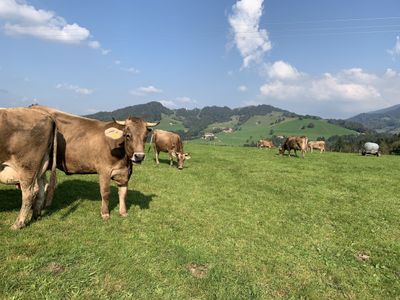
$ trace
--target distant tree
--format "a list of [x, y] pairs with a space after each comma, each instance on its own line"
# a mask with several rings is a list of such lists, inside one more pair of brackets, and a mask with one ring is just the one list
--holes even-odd
[[272, 135], [270, 136], [274, 135], [274, 129], [270, 129], [269, 135]]
[[310, 122], [307, 126], [309, 128], [314, 128], [315, 127], [314, 123]]

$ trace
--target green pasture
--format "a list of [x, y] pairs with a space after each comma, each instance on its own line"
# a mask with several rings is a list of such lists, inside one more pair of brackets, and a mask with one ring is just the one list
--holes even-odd
[[[287, 122], [280, 123], [272, 127], [275, 135], [289, 136], [292, 135], [306, 135], [309, 139], [314, 140], [320, 137], [325, 137], [326, 139], [334, 135], [344, 135], [357, 134], [357, 132], [332, 124], [331, 124], [324, 120], [320, 120], [308, 119], [306, 118], [302, 120], [298, 119]], [[311, 123], [313, 123], [315, 127], [311, 128], [306, 127]], [[302, 129], [303, 125], [306, 128]]]
[[[271, 138], [272, 135], [280, 136], [305, 135], [311, 140], [315, 140], [319, 137], [323, 137], [328, 138], [334, 135], [344, 135], [357, 134], [357, 132], [329, 123], [324, 120], [306, 119], [296, 119], [285, 117], [284, 121], [277, 123], [274, 122], [282, 117], [282, 113], [275, 112], [264, 116], [254, 116], [241, 125], [239, 129], [232, 133], [225, 133], [223, 132], [216, 134], [217, 138], [211, 142], [199, 139], [193, 142], [201, 144], [229, 145], [240, 146], [251, 143], [263, 138]], [[234, 119], [232, 122], [220, 123], [214, 123], [208, 128], [210, 132], [212, 128], [217, 127], [221, 128], [226, 127], [234, 127]], [[311, 123], [315, 124], [313, 128], [306, 127]]]
[[276, 155], [276, 151], [262, 150], [252, 148], [187, 144], [184, 149], [191, 153], [192, 159], [187, 161], [183, 171], [169, 166], [166, 153], [162, 155], [160, 164], [157, 168], [150, 155], [141, 166], [136, 167], [131, 178], [127, 204], [129, 214], [127, 218], [119, 217], [117, 189], [113, 186], [111, 192], [111, 218], [104, 222], [100, 216], [100, 199], [97, 175], [77, 175], [69, 176], [59, 173], [59, 181], [53, 205], [41, 219], [16, 232], [9, 229], [16, 217], [20, 206], [20, 192], [11, 186], [0, 185], [0, 299], [395, 299], [400, 297], [400, 203], [399, 198], [400, 158], [395, 156], [365, 157], [353, 154], [307, 152], [305, 159]]
[[158, 126], [157, 124], [157, 129], [160, 129], [170, 131], [174, 131], [185, 130], [185, 128], [181, 121], [179, 121], [175, 119], [165, 115], [164, 114]]

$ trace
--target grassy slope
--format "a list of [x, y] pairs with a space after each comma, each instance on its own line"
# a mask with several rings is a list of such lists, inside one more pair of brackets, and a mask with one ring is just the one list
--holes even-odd
[[[182, 172], [168, 166], [165, 154], [159, 168], [149, 159], [136, 169], [130, 184], [128, 205], [129, 215], [126, 219], [118, 216], [116, 187], [112, 189], [111, 206], [111, 219], [105, 223], [99, 216], [100, 205], [97, 176], [60, 176], [54, 205], [49, 214], [21, 231], [13, 232], [8, 229], [15, 219], [19, 208], [19, 192], [10, 187], [0, 186], [0, 298], [47, 298], [51, 299], [72, 298], [76, 299], [95, 298], [177, 299], [300, 298], [326, 298], [393, 299], [400, 295], [400, 262], [398, 181], [400, 170], [392, 167], [399, 164], [399, 157], [385, 156], [380, 158], [336, 153], [308, 154], [305, 159], [275, 156], [276, 151], [234, 147], [219, 147], [189, 144], [184, 147], [193, 154]], [[203, 278], [193, 277], [188, 269], [191, 264], [205, 265], [208, 271]], [[364, 254], [370, 257], [366, 262], [358, 261], [355, 256]]]
[[171, 131], [185, 130], [185, 128], [181, 121], [171, 118], [171, 116], [163, 115], [159, 125], [156, 128], [164, 130]]
[[[318, 137], [323, 136], [327, 138], [334, 135], [343, 135], [356, 134], [356, 132], [327, 122], [323, 120], [304, 119], [302, 120], [297, 119], [290, 122], [281, 123], [273, 127], [276, 135], [282, 135], [286, 136], [293, 135], [305, 135], [314, 140]], [[312, 123], [316, 126], [313, 128], [307, 128], [308, 123]], [[301, 129], [303, 125], [307, 127], [305, 129]]]
[[[270, 125], [274, 122], [283, 114], [277, 112], [264, 116], [255, 116], [251, 118], [241, 126], [241, 129], [233, 133], [221, 133], [217, 134], [218, 139], [214, 140], [216, 144], [229, 145], [242, 145], [248, 142], [247, 140], [257, 141], [261, 138], [266, 138], [271, 137], [270, 132], [273, 128], [273, 134], [286, 136], [295, 135], [306, 135], [312, 140], [322, 136], [328, 138], [333, 135], [357, 134], [356, 132], [336, 125], [330, 124], [323, 120], [303, 119], [303, 120], [287, 118], [281, 123]], [[201, 140], [197, 140], [196, 143], [208, 144], [208, 141]], [[312, 123], [316, 126], [313, 128], [307, 128], [308, 123]], [[307, 127], [305, 129], [301, 129], [303, 125]], [[216, 127], [218, 124], [214, 124]]]

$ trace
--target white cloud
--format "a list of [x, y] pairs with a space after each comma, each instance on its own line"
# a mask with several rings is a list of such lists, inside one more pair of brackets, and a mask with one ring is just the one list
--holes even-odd
[[397, 72], [390, 68], [388, 68], [385, 73], [385, 76], [389, 78], [393, 78], [397, 76], [398, 74]]
[[53, 12], [35, 8], [34, 6], [26, 4], [25, 1], [9, 0], [0, 0], [0, 17], [8, 21], [4, 24], [3, 29], [5, 33], [11, 36], [20, 35], [30, 36], [41, 39], [56, 42], [72, 44], [78, 44], [86, 42], [89, 47], [102, 50], [99, 42], [90, 40], [91, 35], [89, 30], [75, 23], [68, 24], [65, 19], [57, 15]]
[[238, 87], [238, 91], [242, 92], [246, 92], [247, 91], [247, 87], [245, 85], [241, 85]]
[[320, 115], [327, 117], [348, 117], [357, 113], [378, 109], [399, 103], [400, 95], [400, 77], [398, 73], [391, 69], [387, 69], [380, 74], [367, 72], [360, 68], [349, 68], [333, 74], [329, 73], [322, 74], [318, 76], [312, 76], [298, 72], [302, 75], [290, 81], [269, 78], [264, 84], [260, 86], [260, 93], [258, 101], [253, 100], [252, 104], [259, 103], [267, 103], [291, 110], [300, 113], [304, 113]]
[[187, 104], [193, 104], [197, 103], [197, 101], [191, 98], [186, 96], [181, 96], [183, 97], [177, 97], [176, 100], [178, 103]]
[[[354, 101], [354, 100], [358, 101], [375, 99], [380, 97], [378, 90], [374, 87], [370, 85], [366, 84], [356, 83], [354, 81], [341, 79], [341, 75], [335, 77], [328, 73], [325, 73], [322, 79], [313, 80], [311, 83], [310, 96], [317, 99], [324, 100], [331, 100], [339, 98], [343, 100]], [[346, 74], [347, 69], [343, 72]]]
[[229, 21], [234, 37], [234, 41], [243, 59], [243, 63], [242, 67], [245, 68], [249, 66], [253, 62], [259, 62], [262, 58], [264, 53], [268, 51], [272, 48], [271, 43], [269, 39], [267, 30], [259, 28], [259, 22], [262, 15], [263, 5], [263, 0], [241, 0], [236, 2], [232, 7], [232, 15], [229, 16]]
[[85, 95], [91, 95], [94, 91], [94, 90], [86, 88], [83, 88], [76, 85], [66, 84], [60, 84], [62, 83], [58, 84], [57, 83], [56, 88], [59, 89], [70, 90], [78, 94]]
[[185, 106], [192, 106], [197, 103], [197, 101], [189, 97], [185, 96], [181, 97], [174, 98], [176, 99], [174, 100], [160, 100], [159, 102], [165, 106], [171, 108], [175, 108]]
[[0, 0], [0, 17], [7, 19], [12, 19], [23, 20], [27, 22], [38, 23], [44, 23], [49, 21], [54, 18], [55, 14], [52, 12], [39, 9], [39, 11], [32, 6], [23, 3], [19, 3], [14, 0]]
[[286, 80], [290, 80], [297, 79], [302, 75], [298, 72], [296, 68], [292, 66], [288, 63], [280, 60], [281, 61], [277, 61], [272, 64], [266, 64], [265, 66], [265, 70], [268, 77], [272, 79]]
[[139, 70], [132, 67], [128, 67], [130, 68], [121, 68], [121, 70], [125, 71], [132, 74], [139, 74], [140, 72]]
[[164, 92], [162, 90], [155, 87], [151, 85], [150, 86], [144, 87], [140, 87], [134, 90], [132, 90], [128, 93], [134, 96], [143, 96], [147, 94], [160, 93]]
[[103, 55], [107, 55], [112, 51], [109, 49], [102, 49], [101, 52]]
[[89, 47], [90, 47], [94, 49], [98, 49], [101, 48], [101, 44], [97, 41], [91, 41], [88, 43]]
[[163, 106], [171, 108], [176, 108], [177, 106], [177, 105], [174, 101], [168, 100], [161, 100], [159, 101]]
[[386, 51], [392, 56], [393, 60], [394, 59], [398, 56], [400, 56], [400, 38], [398, 35], [396, 38], [396, 42], [393, 48]]
[[260, 87], [260, 91], [263, 96], [276, 98], [279, 99], [283, 99], [296, 97], [298, 95], [302, 94], [304, 91], [302, 86], [298, 85], [296, 85], [286, 84], [280, 81], [276, 81], [269, 83], [265, 84]]
[[121, 63], [121, 61], [120, 60], [116, 60], [113, 62], [117, 65], [120, 65]]

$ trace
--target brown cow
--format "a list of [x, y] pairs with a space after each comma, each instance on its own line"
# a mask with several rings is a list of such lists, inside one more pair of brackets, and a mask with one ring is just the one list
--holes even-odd
[[[27, 108], [14, 108], [10, 109], [0, 109], [0, 182], [2, 183], [15, 185], [22, 190], [22, 204], [18, 217], [10, 229], [19, 229], [25, 226], [26, 218], [33, 207], [33, 213], [32, 218], [37, 219], [40, 215], [45, 196], [49, 198], [53, 196], [56, 180], [56, 171], [54, 158], [56, 153], [56, 127], [53, 119], [49, 116], [41, 112], [33, 111]], [[52, 172], [50, 185], [47, 185], [46, 172], [49, 166], [51, 160], [53, 160]]]
[[[119, 212], [121, 216], [127, 216], [126, 201], [126, 197], [128, 189], [128, 182], [132, 173], [132, 164], [140, 164], [145, 157], [144, 150], [145, 141], [148, 133], [152, 127], [159, 123], [149, 123], [140, 118], [130, 117], [122, 122], [113, 121], [107, 122], [81, 117], [56, 110], [48, 107], [40, 106], [35, 106], [31, 109], [47, 112], [52, 115], [56, 122], [58, 133], [57, 168], [63, 171], [68, 175], [75, 174], [99, 174], [100, 191], [102, 200], [101, 215], [103, 219], [109, 219], [109, 209], [110, 179], [114, 180], [118, 184], [119, 204]], [[49, 206], [52, 202], [48, 202], [45, 206]]]
[[266, 148], [270, 149], [274, 147], [274, 145], [272, 141], [265, 139], [260, 139], [257, 143], [257, 148]]
[[301, 150], [303, 159], [304, 157], [304, 153], [306, 152], [308, 139], [306, 136], [300, 136], [302, 137], [296, 136], [289, 136], [284, 143], [279, 149], [279, 154], [282, 155], [284, 154], [285, 150], [288, 150], [289, 156], [290, 158], [290, 153], [292, 149], [295, 151], [295, 155], [297, 156], [297, 150]]
[[308, 149], [311, 151], [309, 152], [313, 152], [313, 149], [319, 149], [321, 153], [325, 151], [325, 145], [326, 145], [325, 141], [309, 141], [307, 145], [308, 145]]
[[190, 159], [190, 155], [184, 152], [182, 143], [181, 139], [179, 135], [175, 133], [157, 129], [158, 130], [154, 130], [151, 140], [152, 140], [157, 166], [159, 163], [158, 156], [161, 151], [169, 154], [170, 161], [170, 165], [173, 166], [173, 158], [175, 157], [177, 160], [178, 169], [183, 169], [184, 162], [186, 159]]

